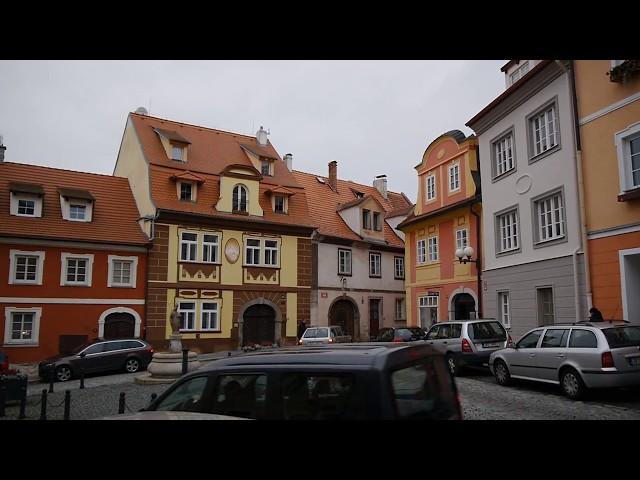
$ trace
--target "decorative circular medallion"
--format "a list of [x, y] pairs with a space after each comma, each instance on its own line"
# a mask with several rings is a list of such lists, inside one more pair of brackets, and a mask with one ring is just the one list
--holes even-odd
[[237, 240], [232, 238], [226, 242], [225, 249], [225, 256], [228, 261], [233, 264], [238, 260], [240, 251], [240, 246]]
[[439, 150], [437, 154], [437, 159], [441, 159], [445, 154], [445, 149], [443, 148]]
[[524, 174], [516, 180], [515, 188], [517, 193], [521, 195], [528, 192], [531, 188], [532, 184], [532, 179], [528, 174]]

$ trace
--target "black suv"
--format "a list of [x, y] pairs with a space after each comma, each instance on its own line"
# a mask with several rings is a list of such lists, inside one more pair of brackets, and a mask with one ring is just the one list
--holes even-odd
[[427, 334], [421, 327], [386, 327], [379, 330], [378, 336], [375, 341], [380, 342], [407, 342], [425, 340]]
[[150, 404], [146, 411], [182, 411], [219, 414], [252, 419], [295, 420], [406, 419], [463, 419], [454, 379], [448, 369], [443, 355], [426, 345], [359, 343], [308, 347], [304, 349], [286, 348], [264, 352], [244, 354], [215, 361], [183, 377]]

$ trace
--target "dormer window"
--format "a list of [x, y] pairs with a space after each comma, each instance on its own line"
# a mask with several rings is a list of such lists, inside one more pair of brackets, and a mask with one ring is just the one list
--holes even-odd
[[193, 195], [194, 191], [193, 184], [189, 182], [180, 182], [180, 200], [185, 201], [192, 201], [194, 200]]
[[266, 176], [270, 176], [271, 174], [271, 162], [263, 159], [261, 162], [261, 174]]
[[69, 216], [70, 220], [74, 220], [83, 221], [86, 219], [86, 205], [82, 204], [71, 204], [69, 208]]
[[373, 215], [373, 220], [374, 230], [377, 231], [381, 231], [382, 229], [381, 220], [380, 222], [381, 216], [379, 212], [374, 212]]
[[371, 211], [367, 209], [363, 209], [362, 212], [362, 217], [363, 229], [370, 230], [371, 228]]
[[15, 183], [11, 181], [10, 186], [11, 197], [10, 198], [10, 215], [29, 217], [42, 217], [42, 197], [44, 192], [41, 186], [37, 185]]
[[35, 199], [29, 198], [24, 198], [22, 199], [18, 199], [18, 207], [17, 214], [23, 216], [35, 216]]
[[248, 195], [246, 187], [242, 185], [236, 185], [233, 190], [232, 207], [233, 212], [247, 212], [247, 201]]
[[60, 196], [62, 215], [65, 220], [81, 222], [91, 222], [94, 204], [94, 198], [88, 191], [63, 188], [58, 189]]
[[285, 196], [281, 195], [275, 195], [274, 200], [274, 211], [277, 213], [286, 213], [285, 208]]
[[179, 146], [175, 145], [172, 145], [172, 159], [178, 161], [183, 161], [183, 147]]

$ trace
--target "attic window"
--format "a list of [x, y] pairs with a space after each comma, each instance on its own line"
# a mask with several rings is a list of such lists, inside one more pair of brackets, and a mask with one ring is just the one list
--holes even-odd
[[325, 182], [324, 178], [320, 177], [316, 177], [316, 179], [319, 183], [324, 184], [325, 184]]
[[274, 212], [279, 213], [286, 213], [285, 204], [285, 196], [281, 195], [275, 195], [274, 198]]
[[70, 204], [69, 211], [69, 219], [72, 220], [84, 221], [86, 217], [86, 213], [87, 207], [83, 204]]
[[362, 198], [364, 197], [364, 193], [362, 192], [357, 191], [353, 190], [354, 195], [358, 198]]
[[185, 201], [193, 201], [193, 184], [189, 182], [180, 182], [180, 200]]
[[381, 231], [382, 229], [381, 223], [380, 220], [380, 213], [378, 212], [374, 212], [373, 215], [373, 220], [374, 230], [377, 231]]
[[266, 176], [270, 176], [271, 174], [271, 162], [263, 159], [261, 162], [261, 174]]
[[172, 159], [178, 161], [183, 161], [183, 147], [179, 146], [175, 145], [172, 145]]
[[80, 222], [91, 222], [95, 199], [89, 191], [63, 188], [58, 189], [60, 196], [62, 215], [65, 220]]

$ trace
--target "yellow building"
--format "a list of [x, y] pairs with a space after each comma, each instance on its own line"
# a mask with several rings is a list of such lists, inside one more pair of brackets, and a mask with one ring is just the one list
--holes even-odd
[[151, 117], [143, 113], [129, 113], [114, 174], [128, 178], [140, 212], [142, 226], [154, 241], [149, 256], [147, 299], [147, 339], [159, 349], [167, 345], [171, 330], [169, 319], [174, 309], [180, 314], [183, 343], [190, 348], [206, 352], [229, 350], [252, 345], [291, 344], [296, 342], [297, 324], [301, 319], [308, 323], [311, 280], [311, 251], [310, 236], [312, 232], [304, 190], [296, 182], [291, 172], [291, 155], [281, 159], [267, 138], [267, 132], [261, 128], [253, 137]]

